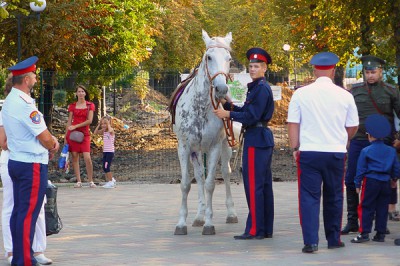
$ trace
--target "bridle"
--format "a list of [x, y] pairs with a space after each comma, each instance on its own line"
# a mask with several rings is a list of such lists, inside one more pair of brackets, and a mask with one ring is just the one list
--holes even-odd
[[[205, 61], [205, 66], [206, 72], [210, 85], [209, 93], [211, 102], [214, 109], [214, 111], [218, 109], [220, 105], [220, 101], [213, 96], [214, 87], [213, 82], [214, 79], [219, 75], [224, 75], [226, 80], [226, 83], [228, 83], [228, 80], [232, 81], [232, 77], [227, 73], [220, 71], [216, 72], [215, 74], [211, 76], [208, 67], [208, 56], [206, 56]], [[233, 121], [229, 119], [224, 118], [222, 119], [229, 146], [232, 147], [236, 146], [237, 143], [236, 143], [233, 130]], [[207, 47], [207, 50], [211, 48], [223, 48], [229, 51], [229, 50], [226, 46], [218, 45], [215, 45]]]

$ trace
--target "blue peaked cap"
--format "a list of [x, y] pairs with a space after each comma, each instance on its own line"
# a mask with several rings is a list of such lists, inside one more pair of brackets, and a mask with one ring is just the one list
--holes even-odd
[[378, 114], [375, 114], [368, 116], [365, 121], [366, 132], [372, 136], [379, 139], [387, 137], [391, 132], [391, 126], [388, 120], [385, 116]]
[[329, 52], [320, 52], [322, 53], [315, 54], [311, 59], [310, 64], [311, 64], [317, 67], [320, 66], [324, 68], [327, 67], [333, 67], [339, 62], [339, 58], [336, 54]]

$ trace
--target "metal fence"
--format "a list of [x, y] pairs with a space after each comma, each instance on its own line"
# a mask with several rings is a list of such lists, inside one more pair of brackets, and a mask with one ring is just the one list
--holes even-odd
[[[179, 182], [181, 175], [179, 161], [177, 153], [177, 139], [171, 129], [169, 113], [165, 110], [166, 104], [156, 112], [152, 108], [150, 112], [137, 113], [134, 120], [125, 122], [132, 128], [128, 129], [121, 128], [117, 130], [117, 141], [124, 142], [126, 146], [121, 146], [117, 149], [114, 160], [114, 168], [119, 170], [115, 173], [119, 180], [133, 180], [142, 182], [159, 179], [163, 183], [172, 183]], [[295, 178], [293, 164], [288, 150], [289, 145], [285, 122], [286, 118], [286, 109], [283, 116], [270, 128], [274, 131], [275, 149], [272, 165], [275, 180], [286, 180]], [[166, 72], [158, 73], [154, 72], [148, 74], [148, 83], [151, 88], [169, 97], [181, 80], [178, 72]], [[124, 97], [128, 90], [119, 91], [111, 87], [121, 81], [117, 80], [109, 87], [110, 91], [107, 95], [106, 104], [113, 106], [118, 116], [129, 106], [130, 102], [124, 102]], [[58, 77], [53, 89], [62, 90], [73, 90], [77, 79], [70, 75]], [[237, 181], [241, 179], [240, 167], [241, 163], [241, 151], [234, 147], [231, 162], [233, 173], [232, 178]], [[266, 76], [271, 84], [288, 82], [285, 73], [271, 73]], [[104, 179], [101, 166], [101, 156], [99, 152], [97, 156], [93, 156], [95, 178]], [[310, 76], [298, 74], [296, 82], [299, 86]], [[50, 178], [59, 178], [59, 175], [54, 172], [50, 174]], [[63, 176], [67, 179], [73, 178], [73, 171], [67, 175]], [[84, 178], [85, 172], [83, 160], [81, 164], [82, 174]], [[288, 101], [287, 97], [281, 101]], [[44, 102], [45, 106], [50, 103]], [[216, 178], [221, 178], [220, 174]]]

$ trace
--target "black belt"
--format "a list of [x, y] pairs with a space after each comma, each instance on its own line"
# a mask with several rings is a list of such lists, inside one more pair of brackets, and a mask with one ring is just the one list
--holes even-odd
[[262, 127], [266, 128], [268, 127], [268, 123], [267, 121], [263, 121], [261, 122], [257, 122], [256, 124], [248, 126], [243, 126], [244, 129], [255, 128]]

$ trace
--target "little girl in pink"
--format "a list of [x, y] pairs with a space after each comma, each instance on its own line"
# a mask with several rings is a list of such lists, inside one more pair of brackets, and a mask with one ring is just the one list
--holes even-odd
[[[115, 135], [114, 129], [111, 126], [111, 117], [105, 115], [101, 120], [99, 125], [95, 128], [94, 134], [103, 134], [103, 164], [102, 166], [105, 173], [107, 183], [101, 187], [106, 188], [116, 188], [116, 180], [112, 177], [112, 173], [110, 169], [111, 165], [114, 155], [115, 149], [114, 145]], [[100, 125], [102, 127], [99, 129]]]

